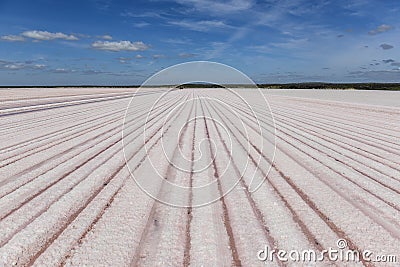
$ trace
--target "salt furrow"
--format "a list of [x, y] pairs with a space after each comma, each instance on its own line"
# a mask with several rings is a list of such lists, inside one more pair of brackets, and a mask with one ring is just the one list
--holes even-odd
[[[375, 266], [368, 262], [332, 262], [327, 259], [321, 262], [281, 262], [275, 254], [271, 261], [261, 262], [257, 253], [264, 248], [302, 251], [310, 249], [320, 252], [331, 247], [335, 249], [339, 238], [346, 239], [349, 249], [370, 250], [375, 255], [398, 255], [400, 244], [400, 193], [399, 134], [400, 108], [393, 104], [394, 95], [386, 102], [383, 92], [354, 92], [354, 99], [337, 100], [348, 92], [335, 91], [326, 96], [320, 91], [302, 91], [305, 97], [301, 97], [300, 91], [263, 91], [271, 105], [275, 121], [271, 116], [269, 107], [254, 89], [237, 89], [248, 101], [258, 116], [256, 120], [251, 112], [224, 89], [194, 89], [176, 90], [165, 95], [146, 122], [147, 114], [153, 104], [168, 88], [145, 89], [138, 96], [141, 100], [124, 114], [129, 99], [113, 99], [127, 92], [101, 89], [54, 89], [38, 90], [6, 89], [2, 95], [3, 107], [25, 112], [0, 117], [1, 132], [0, 147], [0, 266], [11, 266], [91, 266], [96, 265], [119, 266], [265, 266], [332, 265]], [[168, 203], [186, 203], [180, 209], [155, 201], [154, 196]], [[379, 96], [385, 106], [377, 106], [375, 99], [365, 98], [366, 94]], [[210, 182], [214, 184], [201, 193], [197, 188]], [[203, 201], [212, 196], [221, 197], [210, 204]], [[274, 159], [274, 126], [276, 126], [276, 154]], [[185, 191], [170, 185], [190, 186]], [[124, 152], [130, 169], [136, 180], [132, 178], [125, 161]], [[173, 166], [183, 167], [188, 172], [181, 172]], [[197, 116], [195, 120], [182, 127], [190, 118]], [[146, 183], [147, 194], [139, 187]], [[191, 98], [186, 106], [178, 105]], [[203, 204], [200, 208], [186, 206]], [[143, 135], [144, 123], [148, 132]], [[257, 130], [261, 125], [262, 137]], [[208, 166], [203, 172], [195, 171]], [[257, 184], [258, 190], [250, 193]], [[52, 108], [32, 111], [38, 108]]]

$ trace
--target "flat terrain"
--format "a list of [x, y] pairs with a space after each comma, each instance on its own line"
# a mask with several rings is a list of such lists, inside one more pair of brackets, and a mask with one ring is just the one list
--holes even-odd
[[[347, 240], [347, 249], [373, 252], [372, 258], [381, 255], [396, 255], [400, 262], [400, 109], [400, 94], [396, 92], [360, 91], [297, 91], [263, 90], [271, 109], [254, 90], [236, 90], [250, 102], [251, 109], [219, 89], [186, 89], [169, 92], [162, 88], [141, 90], [129, 103], [136, 89], [1, 89], [0, 102], [0, 266], [214, 266], [266, 266], [256, 256], [266, 246], [272, 249], [322, 251], [331, 247], [337, 249], [337, 239]], [[325, 262], [311, 265], [381, 265], [376, 262]], [[281, 261], [275, 256], [268, 264], [279, 266], [305, 264]]]
[[364, 104], [382, 106], [392, 107], [396, 107], [400, 108], [399, 95], [397, 91], [378, 91], [370, 90], [366, 91], [354, 90], [331, 90], [323, 89], [319, 90], [317, 89], [313, 90], [307, 89], [279, 89], [275, 90], [265, 90], [268, 95], [275, 95], [291, 97], [309, 98], [314, 99], [326, 100], [342, 102]]

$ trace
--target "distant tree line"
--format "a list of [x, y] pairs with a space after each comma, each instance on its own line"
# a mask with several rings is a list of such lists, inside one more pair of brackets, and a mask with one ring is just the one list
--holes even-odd
[[[312, 82], [308, 82], [304, 83], [296, 83], [274, 84], [257, 84], [258, 88], [273, 89], [344, 89], [367, 90], [400, 90], [400, 83], [334, 83]], [[255, 88], [255, 85], [228, 84], [220, 85], [216, 84], [200, 83], [187, 83], [189, 84], [175, 85], [165, 85], [159, 87], [174, 87], [178, 89], [193, 88]], [[107, 88], [137, 88], [141, 85], [118, 85], [113, 86], [107, 85], [103, 86], [95, 85], [84, 85], [70, 86], [66, 85], [64, 86], [0, 86], [0, 88], [69, 88], [100, 88], [98, 87]], [[156, 87], [154, 86], [146, 86], [149, 87]]]
[[368, 90], [400, 90], [400, 83], [327, 83], [312, 82], [308, 83], [299, 83], [277, 84], [258, 84], [258, 87], [262, 88], [279, 89], [345, 89]]

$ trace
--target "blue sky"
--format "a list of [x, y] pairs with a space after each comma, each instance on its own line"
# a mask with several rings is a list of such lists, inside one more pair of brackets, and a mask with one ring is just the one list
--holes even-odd
[[74, 84], [113, 85], [140, 84], [153, 74], [171, 65], [190, 61], [207, 60], [230, 65], [250, 76], [255, 82], [274, 83], [314, 81], [339, 82], [400, 82], [400, 2], [391, 0], [267, 0], [263, 1], [241, 0], [129, 0], [71, 0], [67, 1], [45, 0], [24, 1], [20, 0], [0, 0], [0, 85], [55, 85]]

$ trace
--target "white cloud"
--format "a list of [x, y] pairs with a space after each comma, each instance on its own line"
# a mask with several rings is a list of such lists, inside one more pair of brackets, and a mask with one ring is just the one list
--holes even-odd
[[196, 56], [196, 54], [190, 53], [180, 53], [178, 56], [182, 58], [191, 58]]
[[106, 74], [110, 74], [110, 72], [109, 72], [98, 70], [89, 69], [87, 70], [82, 71], [82, 74], [87, 75], [91, 75]]
[[152, 56], [154, 60], [155, 59], [159, 59], [167, 57], [166, 56], [162, 54], [156, 54]]
[[112, 40], [113, 39], [112, 36], [108, 35], [102, 35], [104, 36], [99, 36], [99, 38], [106, 40]]
[[183, 20], [181, 21], [170, 21], [169, 24], [182, 27], [185, 28], [195, 31], [199, 31], [204, 32], [211, 30], [214, 28], [223, 28], [230, 27], [230, 26], [221, 21], [210, 20], [196, 21]]
[[205, 0], [177, 0], [178, 3], [186, 5], [191, 5], [195, 8], [200, 11], [204, 11], [209, 12], [221, 14], [219, 13], [231, 13], [250, 9], [253, 5], [253, 1], [249, 0], [233, 0], [225, 1]]
[[102, 11], [107, 11], [110, 7], [112, 4], [112, 0], [91, 0], [91, 1], [95, 6], [98, 9]]
[[159, 13], [161, 12], [138, 12], [140, 13], [132, 12], [124, 12], [120, 14], [122, 15], [120, 16], [126, 17], [143, 18], [157, 18], [161, 19], [165, 17]]
[[67, 73], [71, 72], [67, 69], [63, 68], [57, 68], [52, 71], [54, 73]]
[[283, 42], [275, 43], [271, 43], [271, 45], [280, 48], [293, 50], [291, 49], [300, 49], [302, 48], [309, 43], [309, 39], [307, 38], [301, 38], [297, 39], [291, 38]]
[[272, 53], [273, 51], [273, 47], [272, 45], [268, 45], [262, 44], [264, 45], [257, 45], [249, 46], [248, 49], [251, 50], [255, 51], [259, 53]]
[[9, 64], [5, 65], [4, 66], [5, 69], [16, 70], [23, 69], [24, 67], [24, 65], [22, 64], [17, 63], [13, 64]]
[[128, 63], [131, 59], [132, 58], [120, 57], [116, 59], [118, 60], [118, 61], [123, 64]]
[[4, 61], [0, 61], [0, 69], [7, 70], [13, 70], [32, 69], [37, 70], [46, 68], [46, 65], [42, 64], [34, 64], [34, 63], [30, 61], [22, 62], [14, 62]]
[[392, 70], [379, 70], [375, 71], [371, 70], [365, 71], [357, 71], [349, 72], [350, 77], [363, 79], [365, 81], [386, 82], [397, 82], [399, 77], [400, 71], [399, 69], [394, 69]]
[[389, 25], [383, 24], [374, 29], [368, 32], [369, 35], [374, 35], [386, 32], [393, 29], [393, 27]]
[[134, 27], [138, 28], [142, 28], [151, 25], [149, 23], [145, 22], [137, 22], [139, 23], [135, 23], [134, 26]]
[[95, 41], [91, 46], [92, 48], [100, 50], [104, 50], [116, 52], [123, 51], [142, 51], [146, 50], [150, 47], [149, 46], [140, 41], [140, 42], [122, 41], [117, 42], [103, 41]]
[[180, 38], [171, 38], [163, 40], [163, 42], [168, 43], [174, 45], [188, 45], [193, 43], [192, 40], [184, 37]]
[[4, 35], [6, 36], [2, 36], [1, 39], [1, 40], [13, 42], [18, 41], [25, 41], [25, 38], [21, 36], [17, 35]]
[[30, 38], [37, 40], [52, 40], [56, 39], [73, 40], [78, 40], [78, 38], [76, 36], [72, 35], [68, 35], [60, 32], [54, 33], [53, 33], [46, 31], [40, 31], [35, 30], [31, 31], [26, 31], [21, 34], [21, 35], [25, 37]]
[[141, 59], [145, 57], [143, 56], [139, 54], [134, 57], [137, 59]]

